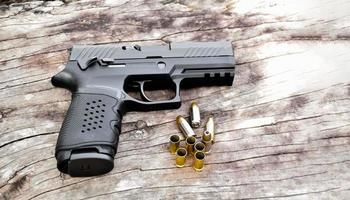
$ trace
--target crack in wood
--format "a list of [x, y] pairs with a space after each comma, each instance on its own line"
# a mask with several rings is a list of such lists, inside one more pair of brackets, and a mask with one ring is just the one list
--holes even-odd
[[324, 174], [328, 173], [328, 171], [323, 171], [321, 172], [313, 173], [300, 175], [287, 177], [288, 178], [278, 179], [266, 179], [258, 180], [261, 182], [266, 182], [279, 181], [283, 181], [291, 179], [302, 178], [312, 176]]
[[284, 198], [300, 196], [313, 194], [317, 194], [327, 192], [336, 190], [342, 188], [340, 187], [332, 187], [334, 188], [329, 188], [329, 189], [313, 191], [300, 193], [295, 193], [283, 195], [266, 196], [253, 197], [245, 198], [240, 198], [236, 200], [246, 200], [263, 199], [269, 199]]
[[20, 141], [28, 139], [35, 137], [43, 136], [46, 135], [57, 134], [57, 132], [45, 132], [47, 133], [42, 133], [38, 134], [25, 137], [19, 138], [18, 139], [7, 142], [4, 143], [0, 145], [0, 149], [4, 147], [14, 143]]
[[[40, 162], [45, 161], [49, 159], [51, 159], [51, 157], [47, 158], [35, 161], [27, 165], [25, 165], [19, 169], [14, 171], [13, 173], [12, 171], [12, 176], [11, 174], [7, 181], [5, 181], [5, 183], [1, 185], [0, 184], [0, 189], [1, 189], [7, 185], [8, 183], [9, 185], [9, 181], [15, 178], [20, 172], [29, 167]], [[28, 175], [27, 178], [29, 178]]]

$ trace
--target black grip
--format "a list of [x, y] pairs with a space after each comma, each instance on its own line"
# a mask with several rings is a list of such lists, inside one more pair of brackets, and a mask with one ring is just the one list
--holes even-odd
[[74, 93], [72, 97], [72, 102], [67, 112], [58, 137], [56, 148], [56, 156], [58, 169], [62, 172], [70, 174], [72, 176], [92, 176], [106, 173], [113, 169], [114, 163], [114, 157], [116, 153], [118, 143], [122, 117], [117, 109], [119, 108], [118, 104], [122, 103], [116, 98], [101, 94]]

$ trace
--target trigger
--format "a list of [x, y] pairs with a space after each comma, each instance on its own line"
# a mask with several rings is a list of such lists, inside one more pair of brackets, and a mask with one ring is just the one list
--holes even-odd
[[149, 81], [141, 81], [139, 82], [141, 91], [141, 96], [142, 100], [149, 102], [152, 102], [152, 100], [147, 97], [145, 93], [144, 86], [146, 82], [151, 82]]

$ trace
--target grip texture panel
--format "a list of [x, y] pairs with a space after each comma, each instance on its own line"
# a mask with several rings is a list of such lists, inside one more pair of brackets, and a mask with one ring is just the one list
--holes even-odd
[[55, 155], [57, 160], [57, 166], [60, 171], [64, 173], [68, 173], [72, 176], [92, 176], [106, 173], [113, 169], [114, 163], [114, 157], [117, 150], [122, 117], [116, 109], [118, 108], [118, 99], [102, 94], [89, 94], [75, 93], [72, 97], [72, 101], [61, 128], [57, 142]]
[[118, 140], [120, 130], [121, 118], [117, 111], [114, 111], [114, 106], [118, 103], [117, 99], [106, 95], [86, 94], [73, 94], [72, 101], [61, 128], [57, 143], [56, 150], [77, 148], [88, 145], [108, 145], [116, 147]]

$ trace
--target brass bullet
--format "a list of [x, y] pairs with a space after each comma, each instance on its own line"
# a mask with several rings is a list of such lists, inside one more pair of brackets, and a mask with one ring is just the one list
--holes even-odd
[[188, 151], [184, 148], [178, 148], [176, 152], [176, 167], [179, 167], [180, 168], [184, 166], [185, 164], [187, 152]]
[[183, 118], [180, 114], [178, 117], [177, 115], [176, 121], [179, 128], [182, 133], [184, 134], [185, 138], [192, 136], [196, 136], [196, 135], [191, 127], [184, 117]]
[[205, 130], [203, 133], [202, 138], [203, 141], [211, 141], [212, 139], [212, 134], [208, 131]]
[[191, 103], [190, 112], [191, 126], [194, 128], [198, 128], [200, 125], [200, 112], [199, 107], [197, 103], [197, 102], [194, 101]]
[[204, 151], [206, 154], [210, 153], [212, 144], [212, 137], [211, 133], [206, 130], [203, 132], [202, 139], [203, 144], [204, 142], [205, 147]]
[[205, 154], [202, 152], [196, 152], [194, 156], [193, 164], [193, 168], [197, 171], [201, 171], [203, 169], [204, 165]]
[[196, 142], [196, 138], [192, 136], [188, 137], [186, 139], [186, 147], [188, 154], [193, 154], [194, 150], [194, 145]]
[[204, 133], [205, 134], [207, 134], [205, 135], [209, 134], [211, 135], [211, 139], [212, 143], [215, 143], [215, 135], [214, 120], [212, 116], [210, 118], [209, 116], [207, 123], [206, 122], [206, 127]]
[[172, 154], [176, 154], [175, 153], [179, 147], [180, 141], [180, 136], [175, 134], [176, 135], [172, 135], [170, 138], [169, 145], [169, 150]]
[[195, 154], [197, 152], [203, 152], [205, 149], [205, 144], [202, 142], [196, 142], [194, 146], [194, 150]]

